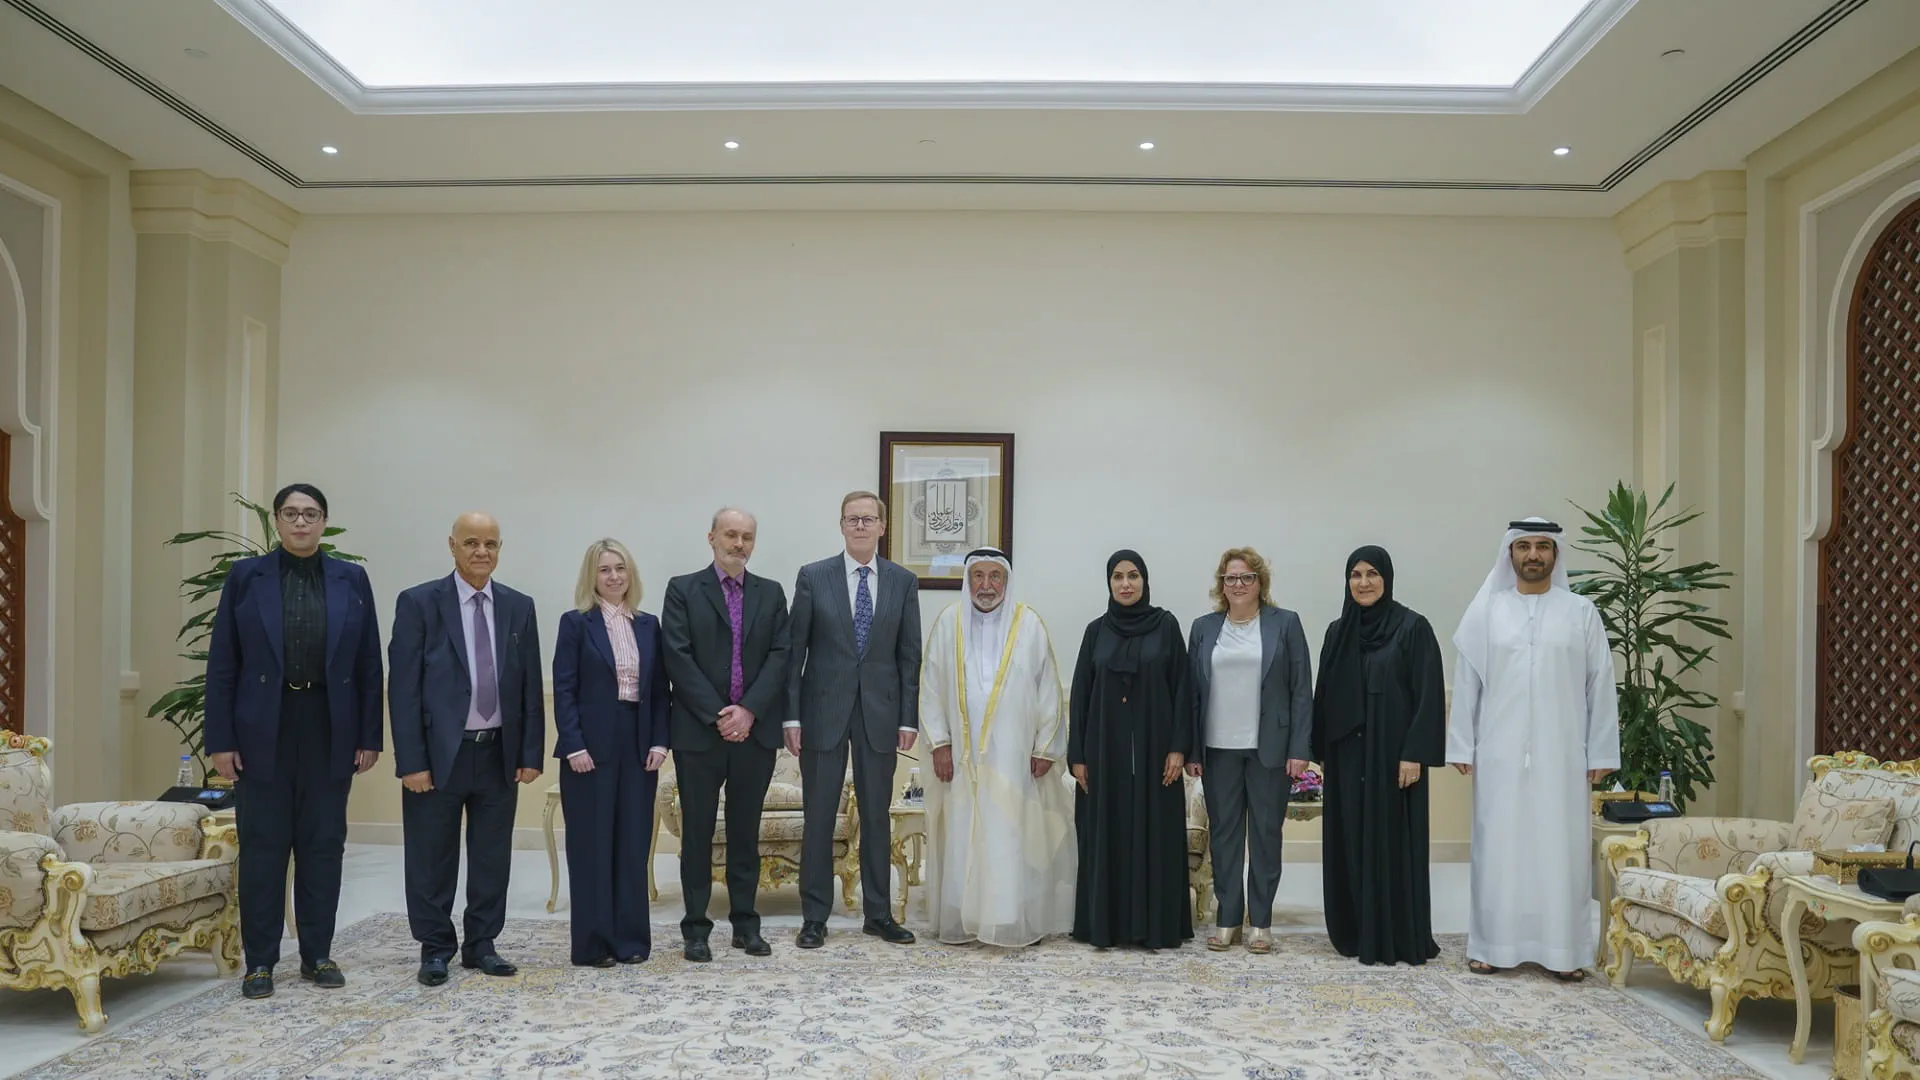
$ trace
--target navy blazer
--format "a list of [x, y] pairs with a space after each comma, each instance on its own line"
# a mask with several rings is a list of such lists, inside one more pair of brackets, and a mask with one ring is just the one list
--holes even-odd
[[[284, 682], [281, 553], [277, 550], [235, 562], [229, 570], [213, 620], [206, 666], [203, 742], [207, 754], [239, 751], [243, 770], [257, 777], [272, 777], [276, 768], [278, 727]], [[325, 679], [331, 726], [328, 776], [338, 780], [353, 776], [355, 750], [382, 750], [380, 687], [382, 675], [377, 615], [368, 577], [363, 568], [321, 553], [326, 612]]]
[[[446, 787], [459, 750], [472, 698], [469, 650], [454, 574], [407, 589], [398, 596], [389, 655], [388, 701], [397, 776], [430, 771], [436, 789]], [[493, 580], [492, 618], [504, 765], [509, 781], [519, 768], [541, 769], [544, 763], [545, 716], [544, 687], [535, 608], [531, 598]]]
[[[560, 619], [553, 662], [556, 739], [555, 757], [564, 758], [583, 749], [598, 763], [613, 761], [617, 752], [618, 684], [611, 639], [603, 612], [597, 606], [589, 612], [567, 611]], [[639, 738], [642, 756], [652, 747], [669, 748], [669, 689], [660, 624], [652, 614], [636, 611], [629, 627], [639, 649], [639, 708], [642, 727]]]

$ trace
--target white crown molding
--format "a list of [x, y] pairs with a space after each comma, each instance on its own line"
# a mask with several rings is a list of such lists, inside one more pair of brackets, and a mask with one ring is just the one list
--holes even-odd
[[1503, 115], [1527, 113], [1637, 1], [1592, 0], [1513, 86], [1465, 86], [1103, 82], [647, 83], [487, 85], [452, 87], [369, 87], [266, 0], [215, 0], [218, 5], [353, 113], [363, 115], [631, 111], [882, 109], [1069, 109], [1352, 112]]
[[135, 233], [189, 235], [207, 241], [228, 243], [278, 264], [286, 263], [291, 238], [301, 218], [298, 212], [241, 180], [216, 179], [198, 170], [133, 171], [129, 184]]
[[1743, 240], [1746, 235], [1746, 173], [1740, 170], [1717, 170], [1700, 174], [1692, 179], [1661, 184], [1615, 215], [1612, 220], [1630, 270], [1637, 271], [1682, 248], [1703, 246], [1720, 241]]

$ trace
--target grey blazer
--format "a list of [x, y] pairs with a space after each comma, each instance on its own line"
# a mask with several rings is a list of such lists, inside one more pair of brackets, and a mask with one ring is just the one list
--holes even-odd
[[916, 576], [888, 559], [874, 558], [879, 576], [878, 600], [864, 657], [858, 654], [842, 553], [830, 557], [804, 566], [797, 576], [788, 625], [789, 709], [784, 719], [801, 724], [803, 748], [824, 749], [835, 747], [848, 738], [851, 718], [858, 704], [870, 748], [883, 754], [896, 752], [900, 728], [917, 729], [922, 642]]
[[[1309, 650], [1300, 618], [1290, 610], [1267, 606], [1261, 610], [1260, 621], [1263, 646], [1263, 672], [1258, 747], [1261, 764], [1269, 768], [1282, 768], [1288, 759], [1308, 760], [1310, 752], [1313, 691]], [[1190, 627], [1189, 656], [1195, 702], [1196, 752], [1204, 751], [1212, 653], [1225, 621], [1225, 613], [1213, 612], [1196, 619]]]

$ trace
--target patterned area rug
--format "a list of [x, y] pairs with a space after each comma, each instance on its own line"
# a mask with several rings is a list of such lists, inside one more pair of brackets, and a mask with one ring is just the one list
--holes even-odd
[[[1020, 952], [932, 944], [898, 947], [837, 927], [821, 951], [801, 953], [787, 931], [773, 931], [774, 956], [758, 961], [726, 948], [725, 923], [716, 930], [715, 963], [688, 965], [672, 946], [640, 966], [580, 970], [554, 961], [567, 955], [565, 922], [510, 919], [499, 949], [523, 968], [515, 979], [495, 979], [454, 967], [449, 984], [431, 990], [415, 983], [416, 952], [403, 916], [381, 914], [340, 932], [334, 952], [351, 981], [345, 990], [323, 991], [298, 981], [290, 959], [273, 999], [246, 1003], [232, 980], [137, 1023], [114, 1027], [83, 1049], [24, 1074], [29, 1077], [694, 1077], [1033, 1077], [1061, 1075], [1270, 1078], [1535, 1078], [1760, 1077], [1734, 1057], [1598, 980], [1566, 986], [1532, 971], [1485, 978], [1464, 972], [1461, 937], [1442, 938], [1442, 959], [1423, 968], [1367, 969], [1337, 956], [1321, 935], [1282, 935], [1271, 956], [1207, 952], [1197, 941], [1177, 952], [1097, 951], [1060, 938]], [[655, 942], [678, 946], [677, 925], [654, 926]]]

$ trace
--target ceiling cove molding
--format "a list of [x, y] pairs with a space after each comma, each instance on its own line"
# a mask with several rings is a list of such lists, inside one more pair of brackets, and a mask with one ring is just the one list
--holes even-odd
[[[1542, 183], [1465, 179], [1383, 180], [1328, 178], [1287, 178], [927, 176], [753, 176], [647, 175], [380, 179], [311, 181], [301, 178], [244, 139], [130, 67], [29, 0], [0, 0], [262, 167], [296, 190], [598, 186], [957, 184], [1208, 187], [1607, 193], [1658, 155], [1869, 1], [1839, 0], [1597, 183]], [[1602, 9], [1598, 0], [1582, 18]], [[229, 0], [216, 0], [230, 9]]]
[[1637, 0], [1591, 0], [1513, 86], [1421, 86], [1308, 84], [1121, 82], [606, 83], [369, 87], [267, 0], [214, 0], [223, 9], [352, 112], [363, 115], [633, 111], [884, 109], [1023, 109], [1273, 111], [1415, 113], [1502, 115], [1524, 113], [1543, 97], [1634, 4]]

